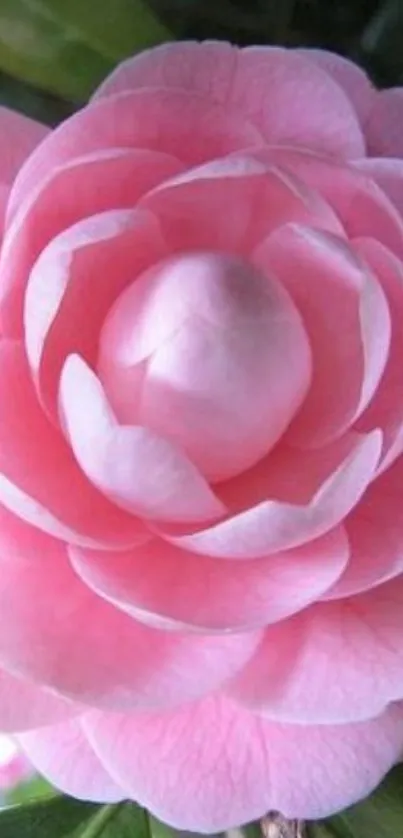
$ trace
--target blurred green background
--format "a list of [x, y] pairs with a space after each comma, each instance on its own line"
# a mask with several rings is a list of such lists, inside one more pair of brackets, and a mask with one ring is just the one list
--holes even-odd
[[403, 0], [0, 0], [0, 102], [53, 125], [77, 108], [118, 61], [140, 49], [168, 39], [202, 38], [226, 38], [240, 44], [259, 43], [322, 46], [351, 57], [365, 67], [379, 86], [403, 84]]

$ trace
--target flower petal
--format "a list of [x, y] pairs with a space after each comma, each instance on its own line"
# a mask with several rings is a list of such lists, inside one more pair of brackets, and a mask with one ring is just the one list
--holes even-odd
[[176, 446], [145, 427], [139, 426], [119, 426], [114, 416], [100, 381], [79, 356], [70, 356], [63, 369], [60, 387], [60, 406], [63, 419], [74, 453], [81, 467], [90, 480], [109, 498], [123, 508], [141, 516], [171, 521], [192, 521], [212, 519], [223, 516], [225, 509], [191, 461]]
[[[389, 306], [381, 285], [362, 259], [342, 240], [328, 233], [299, 225], [286, 225], [273, 232], [255, 252], [253, 260], [261, 270], [271, 270], [280, 280], [292, 297], [302, 317], [312, 348], [313, 378], [307, 397], [288, 431], [287, 438], [292, 444], [313, 447], [325, 444], [334, 437], [346, 431], [368, 404], [379, 384], [387, 361], [391, 331]], [[343, 340], [340, 340], [340, 327], [343, 323]]]
[[[378, 430], [366, 436], [354, 435], [342, 438], [326, 448], [309, 451], [280, 447], [247, 477], [243, 476], [222, 486], [220, 493], [227, 506], [241, 509], [225, 520], [191, 533], [179, 534], [165, 529], [162, 536], [178, 546], [201, 554], [233, 559], [253, 558], [293, 548], [319, 537], [337, 525], [360, 500], [375, 472], [382, 444], [382, 435]], [[261, 500], [262, 495], [273, 499]]]
[[298, 48], [297, 53], [312, 61], [329, 74], [342, 89], [353, 105], [363, 129], [365, 128], [367, 118], [377, 93], [365, 71], [354, 62], [336, 53], [316, 48]]
[[403, 651], [401, 640], [403, 629], [403, 578], [399, 577], [372, 590], [347, 599], [316, 604], [289, 619], [267, 629], [265, 639], [249, 663], [235, 679], [230, 690], [232, 696], [255, 711], [264, 712], [268, 717], [287, 722], [337, 724], [376, 717], [390, 702], [403, 698]]
[[37, 401], [23, 348], [19, 343], [1, 341], [0, 346], [0, 502], [25, 521], [52, 535], [83, 546], [130, 546], [147, 539], [147, 531], [141, 522], [117, 509], [93, 488], [75, 462], [71, 451], [59, 431], [46, 418]]
[[1, 149], [0, 162], [0, 180], [2, 184], [7, 184], [10, 188], [15, 177], [25, 160], [50, 132], [48, 127], [20, 113], [1, 106], [0, 111], [0, 145]]
[[198, 832], [217, 833], [263, 817], [269, 811], [280, 811], [288, 818], [319, 819], [344, 808], [370, 793], [401, 755], [403, 740], [403, 712], [401, 704], [391, 707], [377, 719], [368, 722], [339, 726], [308, 726], [276, 724], [244, 710], [223, 697], [210, 697], [202, 702], [184, 707], [172, 713], [128, 715], [88, 714], [83, 723], [92, 746], [107, 769], [129, 794], [164, 822], [178, 829]]
[[95, 367], [97, 359], [100, 328], [111, 306], [125, 286], [150, 264], [162, 258], [166, 251], [157, 223], [151, 214], [134, 210], [111, 210], [79, 222], [54, 238], [42, 252], [31, 272], [25, 298], [25, 340], [28, 357], [42, 404], [55, 415], [60, 374], [68, 354], [77, 353]]
[[306, 146], [343, 156], [361, 156], [364, 152], [363, 138], [352, 106], [340, 86], [317, 64], [309, 60], [302, 52], [274, 47], [252, 47], [238, 49], [226, 43], [208, 42], [167, 43], [144, 52], [120, 65], [96, 93], [96, 98], [114, 95], [130, 90], [159, 88], [165, 90], [182, 89], [211, 101], [236, 108], [240, 115], [255, 123], [269, 143], [288, 142]]
[[344, 236], [343, 229], [338, 218], [329, 204], [322, 200], [318, 192], [307, 188], [303, 181], [295, 177], [283, 168], [260, 161], [252, 155], [235, 154], [197, 167], [170, 179], [144, 196], [139, 205], [153, 212], [160, 222], [165, 239], [174, 251], [193, 250], [215, 250], [245, 256], [276, 227], [292, 222], [311, 225]]
[[45, 246], [59, 234], [78, 221], [111, 209], [132, 209], [141, 195], [166, 178], [180, 171], [182, 167], [178, 160], [172, 156], [148, 150], [112, 148], [73, 158], [53, 170], [49, 165], [43, 178], [27, 195], [6, 230], [0, 262], [1, 287], [0, 298], [2, 325], [7, 335], [21, 337], [23, 333], [22, 311], [24, 294], [30, 271]]
[[403, 572], [403, 523], [401, 513], [401, 491], [403, 476], [403, 458], [398, 458], [393, 466], [387, 469], [369, 488], [358, 506], [346, 520], [345, 524], [351, 549], [351, 557], [343, 574], [334, 587], [324, 594], [323, 599], [334, 599], [346, 597], [366, 590], [397, 576]]
[[65, 700], [49, 691], [13, 675], [2, 668], [0, 674], [0, 727], [2, 732], [13, 733], [49, 725], [62, 721], [80, 713], [81, 708], [73, 703]]
[[125, 793], [112, 779], [96, 756], [82, 730], [79, 719], [42, 729], [24, 733], [18, 737], [18, 743], [32, 764], [46, 779], [64, 793], [77, 799], [108, 803], [115, 803], [124, 799]]
[[255, 145], [261, 141], [261, 134], [249, 121], [241, 119], [236, 110], [222, 107], [186, 91], [175, 89], [169, 90], [153, 89], [126, 93], [95, 102], [79, 111], [54, 130], [21, 170], [15, 182], [10, 198], [8, 213], [9, 220], [22, 202], [37, 185], [57, 168], [77, 157], [77, 153], [84, 155], [113, 148], [144, 149], [161, 152], [179, 158], [185, 165], [196, 165], [219, 156]]
[[0, 665], [6, 669], [81, 703], [125, 711], [129, 708], [169, 707], [216, 690], [243, 666], [261, 640], [261, 632], [214, 636], [180, 633], [153, 629], [143, 625], [91, 592], [74, 572], [67, 557], [65, 546], [32, 530], [30, 542], [22, 551], [0, 555]]
[[366, 126], [366, 132], [368, 143], [368, 156], [403, 157], [403, 86], [377, 92]]
[[391, 464], [394, 445], [400, 435], [403, 425], [403, 374], [401, 362], [403, 350], [402, 320], [403, 316], [403, 263], [377, 241], [372, 239], [358, 239], [353, 243], [356, 249], [377, 277], [388, 300], [392, 324], [391, 343], [387, 365], [379, 386], [367, 408], [357, 422], [357, 430], [367, 431], [375, 427], [381, 428], [384, 440], [380, 470]]
[[250, 629], [283, 619], [314, 601], [340, 576], [346, 565], [349, 553], [348, 544], [342, 528], [338, 528], [314, 542], [294, 550], [260, 559], [231, 562], [197, 555], [177, 548], [157, 539], [141, 548], [128, 552], [103, 552], [71, 548], [70, 553], [73, 567], [87, 585], [98, 594], [141, 621], [151, 625], [223, 632]]

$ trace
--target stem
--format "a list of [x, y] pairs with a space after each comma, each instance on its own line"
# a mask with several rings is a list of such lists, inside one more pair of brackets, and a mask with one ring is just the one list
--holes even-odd
[[119, 804], [112, 804], [103, 806], [91, 821], [81, 834], [81, 838], [99, 838], [107, 825], [117, 814], [125, 804], [124, 802]]
[[295, 820], [289, 820], [276, 813], [270, 813], [259, 821], [253, 823], [241, 828], [236, 828], [229, 830], [225, 833], [225, 838], [306, 838], [306, 834], [303, 822]]

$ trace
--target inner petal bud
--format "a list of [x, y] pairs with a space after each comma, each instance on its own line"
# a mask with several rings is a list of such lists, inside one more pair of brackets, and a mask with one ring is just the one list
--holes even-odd
[[299, 313], [287, 292], [275, 278], [266, 276], [241, 259], [219, 253], [202, 252], [185, 254], [159, 263], [142, 275], [122, 293], [108, 314], [101, 333], [99, 360], [99, 373], [118, 418], [124, 423], [145, 425], [178, 444], [211, 481], [225, 480], [252, 466], [274, 446], [299, 408], [309, 386], [311, 373], [310, 347]]

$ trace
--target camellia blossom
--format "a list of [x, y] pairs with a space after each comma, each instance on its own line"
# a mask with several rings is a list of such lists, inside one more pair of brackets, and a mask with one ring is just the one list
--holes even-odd
[[403, 89], [376, 91], [360, 68], [328, 52], [263, 47], [240, 49], [218, 42], [166, 44], [119, 65], [84, 109], [52, 131], [6, 110], [1, 111], [2, 149], [0, 168], [5, 225], [0, 264], [0, 729], [15, 732], [29, 760], [57, 787], [78, 798], [111, 802], [131, 797], [177, 828], [214, 833], [279, 810], [286, 817], [315, 819], [339, 810], [369, 793], [403, 753], [403, 364]]

